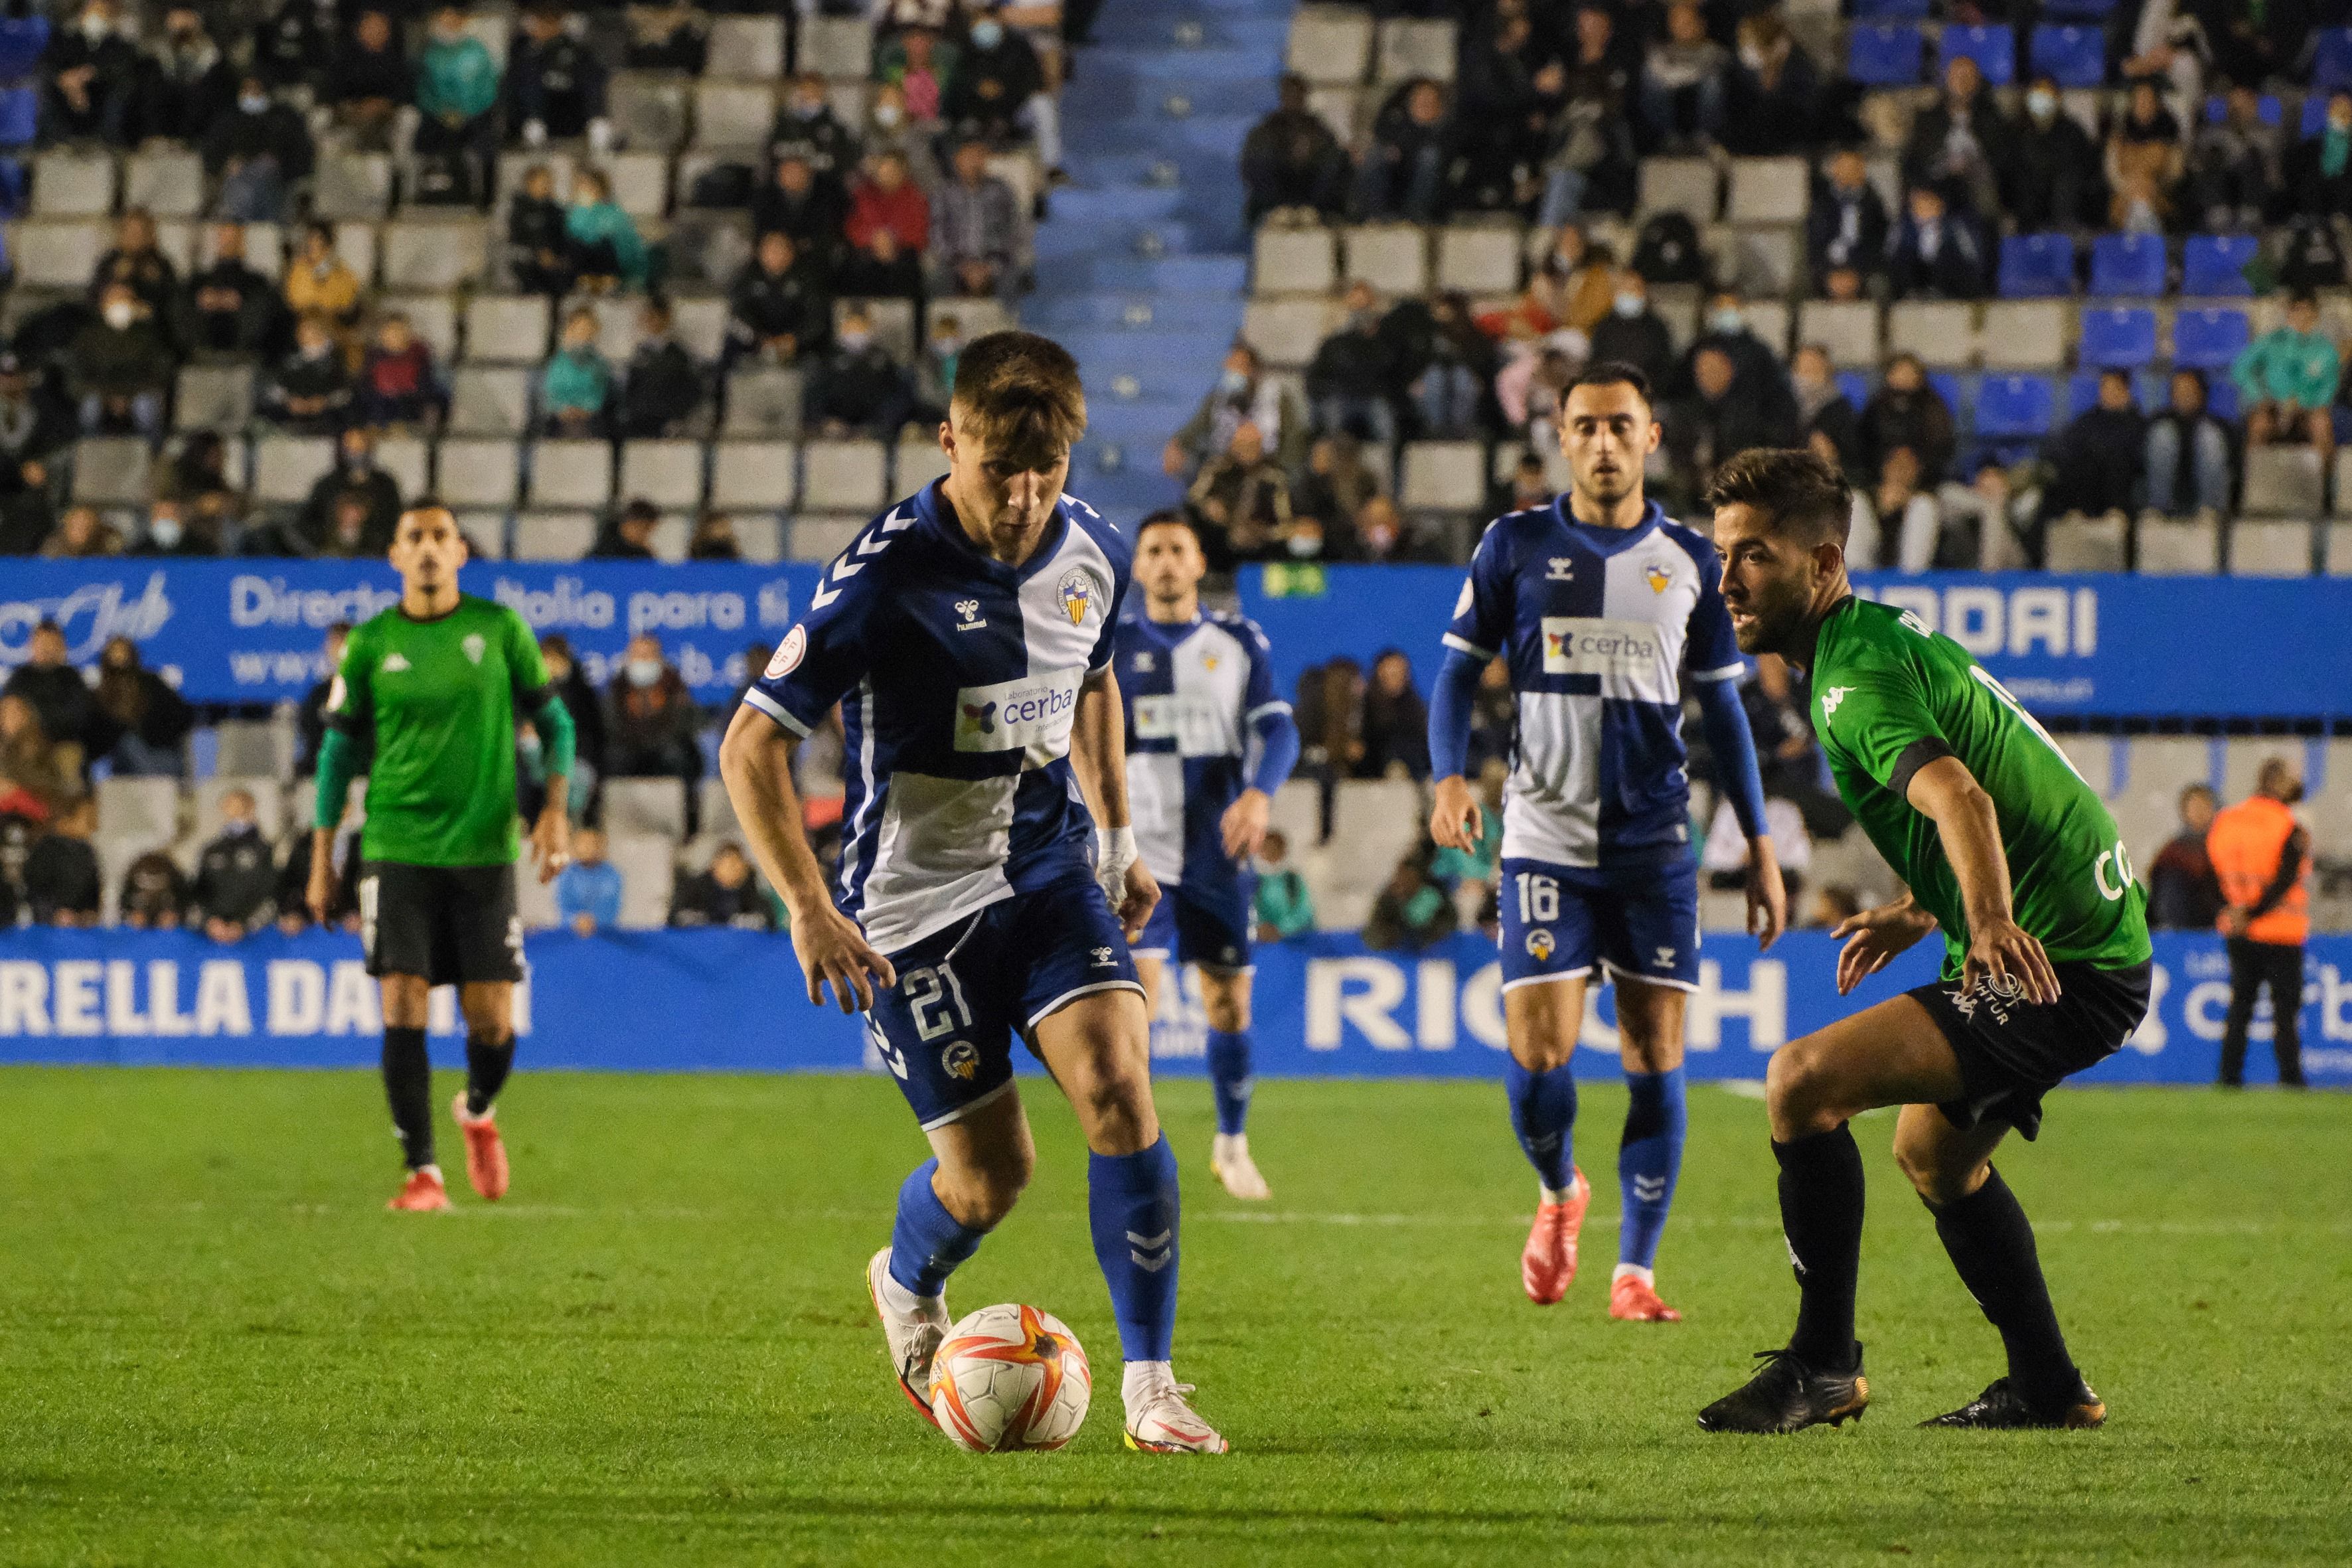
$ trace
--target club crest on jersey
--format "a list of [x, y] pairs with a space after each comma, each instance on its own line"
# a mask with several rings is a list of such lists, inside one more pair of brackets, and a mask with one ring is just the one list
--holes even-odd
[[1569, 557], [1548, 557], [1545, 577], [1547, 581], [1560, 582], [1570, 582], [1573, 580], [1573, 559]]
[[1643, 577], [1655, 595], [1663, 595], [1672, 582], [1671, 574], [1662, 566], [1652, 563], [1643, 569]]
[[956, 602], [954, 607], [960, 617], [956, 630], [968, 631], [985, 627], [988, 622], [979, 615], [980, 604], [979, 600], [967, 598]]
[[807, 639], [804, 626], [794, 625], [766, 665], [765, 677], [771, 679], [780, 679], [796, 668], [804, 656]]
[[1555, 939], [1548, 928], [1538, 927], [1529, 931], [1526, 935], [1524, 943], [1527, 952], [1538, 963], [1548, 962], [1555, 951]]
[[942, 1069], [951, 1077], [968, 1082], [976, 1078], [979, 1066], [979, 1054], [976, 1047], [969, 1042], [955, 1039], [943, 1047], [941, 1055]]
[[1062, 577], [1057, 587], [1057, 597], [1074, 626], [1082, 624], [1088, 610], [1099, 595], [1100, 590], [1095, 575], [1084, 567], [1074, 567]]
[[487, 651], [487, 640], [481, 634], [469, 634], [461, 640], [461, 649], [471, 664], [479, 666]]

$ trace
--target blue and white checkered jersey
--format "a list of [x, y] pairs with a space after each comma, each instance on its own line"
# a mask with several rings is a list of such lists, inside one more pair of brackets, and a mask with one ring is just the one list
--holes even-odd
[[835, 901], [884, 953], [898, 951], [992, 903], [1089, 865], [1094, 825], [1066, 758], [1081, 685], [1111, 666], [1113, 629], [1129, 579], [1130, 546], [1086, 503], [1063, 495], [1036, 552], [1018, 569], [987, 557], [968, 539], [937, 481], [871, 522], [824, 572], [805, 612], [743, 700], [797, 734], [806, 734], [839, 701], [845, 749], [843, 846]]
[[1503, 856], [1568, 866], [1596, 867], [1615, 853], [1688, 843], [1686, 753], [1681, 736], [1682, 671], [1699, 682], [1733, 679], [1742, 668], [1712, 545], [1650, 503], [1638, 525], [1624, 531], [1575, 521], [1564, 493], [1548, 506], [1507, 514], [1490, 524], [1477, 547], [1444, 644], [1475, 658], [1505, 658], [1517, 700], [1517, 750], [1505, 795]]
[[1273, 688], [1270, 647], [1262, 630], [1244, 617], [1210, 612], [1175, 624], [1152, 621], [1138, 605], [1126, 609], [1115, 626], [1115, 665], [1125, 714], [1129, 803], [1140, 856], [1160, 885], [1234, 883], [1243, 870], [1223, 850], [1223, 815], [1250, 782], [1260, 742], [1255, 729], [1265, 715], [1291, 711]]

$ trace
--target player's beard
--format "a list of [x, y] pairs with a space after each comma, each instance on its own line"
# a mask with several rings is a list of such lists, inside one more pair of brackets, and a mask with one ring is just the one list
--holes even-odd
[[1753, 591], [1744, 605], [1733, 608], [1735, 637], [1744, 654], [1777, 653], [1785, 655], [1797, 642], [1813, 598], [1811, 591], [1801, 577], [1774, 580], [1766, 586]]

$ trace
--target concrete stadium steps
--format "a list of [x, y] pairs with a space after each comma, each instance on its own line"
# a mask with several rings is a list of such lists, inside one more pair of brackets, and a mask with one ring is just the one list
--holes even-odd
[[1038, 232], [1037, 292], [1024, 305], [1024, 321], [1061, 340], [1077, 358], [1087, 385], [1091, 429], [1073, 456], [1072, 490], [1129, 526], [1140, 512], [1181, 500], [1181, 486], [1160, 471], [1160, 449], [1192, 411], [1242, 325], [1248, 261], [1238, 167], [1239, 146], [1257, 120], [1273, 108], [1289, 29], [1288, 5], [1270, 13], [1261, 0], [1137, 0], [1104, 14], [1094, 44], [1080, 49], [1062, 102], [1067, 184], [1050, 196], [1050, 219]]

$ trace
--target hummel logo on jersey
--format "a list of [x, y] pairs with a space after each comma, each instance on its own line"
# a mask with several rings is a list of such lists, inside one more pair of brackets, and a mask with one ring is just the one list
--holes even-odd
[[399, 651], [394, 651], [386, 657], [381, 667], [382, 673], [394, 673], [409, 671], [412, 668], [410, 662]]
[[1677, 950], [1675, 946], [1660, 945], [1655, 950], [1654, 967], [1670, 968], [1674, 965]]
[[986, 735], [994, 733], [994, 720], [997, 705], [993, 700], [983, 704], [966, 703], [961, 705], [963, 715], [973, 723], [979, 733]]
[[469, 634], [461, 642], [462, 651], [471, 663], [478, 665], [481, 663], [487, 650], [487, 639], [478, 634]]
[[1092, 965], [1097, 967], [1108, 967], [1115, 964], [1115, 952], [1113, 948], [1107, 945], [1094, 947], [1090, 950]]
[[956, 629], [963, 632], [986, 627], [987, 621], [979, 616], [980, 603], [975, 599], [958, 600], [954, 606], [961, 619]]
[[1844, 697], [1852, 691], [1853, 687], [1832, 687], [1823, 692], [1822, 701], [1824, 719], [1832, 716]]
[[1155, 667], [1154, 655], [1149, 650], [1142, 650], [1136, 653], [1132, 661], [1132, 668], [1139, 674], [1152, 672]]
[[1545, 577], [1548, 581], [1569, 582], [1573, 580], [1573, 559], [1566, 557], [1548, 557]]

